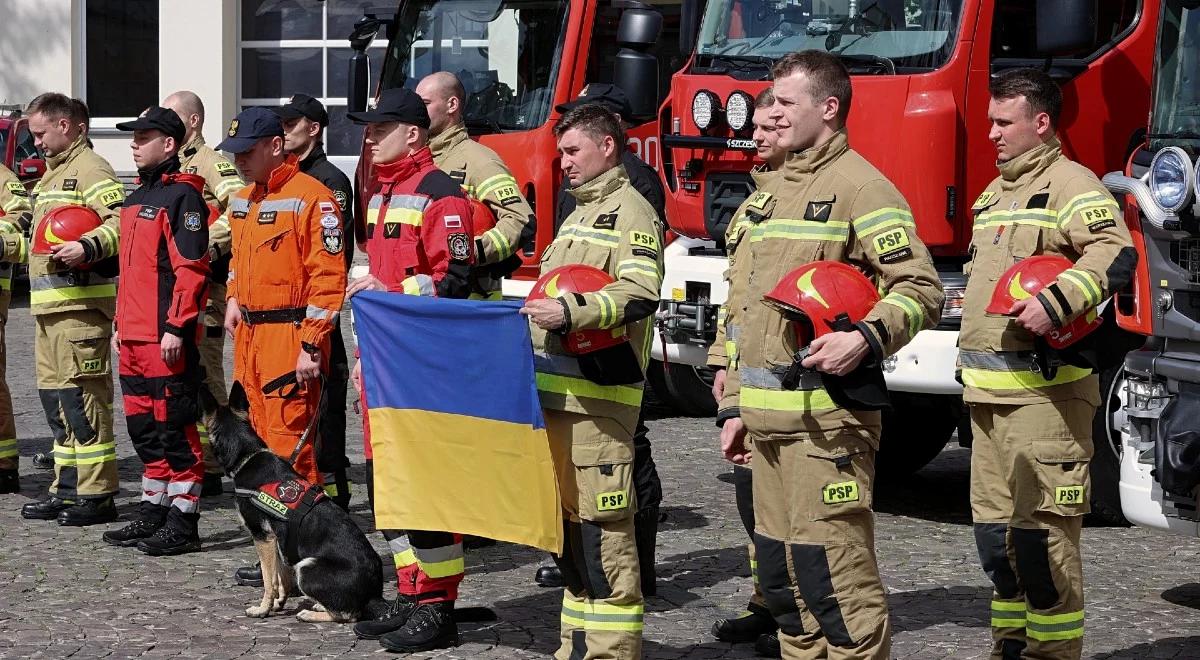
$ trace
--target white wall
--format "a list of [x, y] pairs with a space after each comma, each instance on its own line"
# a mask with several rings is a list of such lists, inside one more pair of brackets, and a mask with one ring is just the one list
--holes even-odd
[[0, 104], [27, 104], [34, 96], [47, 91], [55, 91], [75, 95], [82, 86], [73, 76], [76, 58], [73, 48], [77, 42], [77, 12], [81, 9], [79, 0], [3, 0], [0, 4], [0, 80]]

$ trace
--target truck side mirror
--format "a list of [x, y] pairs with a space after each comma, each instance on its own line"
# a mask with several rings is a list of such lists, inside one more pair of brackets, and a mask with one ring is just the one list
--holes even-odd
[[1049, 56], [1070, 54], [1095, 43], [1097, 32], [1097, 0], [1038, 0], [1036, 7], [1036, 47], [1040, 55]]
[[706, 5], [706, 0], [684, 0], [680, 9], [680, 18], [679, 47], [680, 53], [687, 54], [692, 53], [695, 47], [701, 21]]
[[349, 39], [353, 53], [349, 61], [349, 68], [347, 98], [348, 112], [361, 112], [365, 110], [369, 91], [370, 74], [369, 59], [365, 51], [371, 45], [383, 22], [371, 15], [364, 15], [355, 24]]
[[622, 13], [616, 36], [620, 50], [616, 53], [613, 82], [624, 91], [629, 99], [634, 115], [638, 117], [654, 116], [658, 105], [659, 74], [657, 58], [647, 52], [656, 44], [661, 34], [663, 18], [661, 12], [648, 8], [630, 8]]
[[21, 161], [19, 165], [19, 178], [25, 179], [28, 178], [40, 178], [44, 175], [46, 167], [44, 159], [38, 158], [28, 158]]

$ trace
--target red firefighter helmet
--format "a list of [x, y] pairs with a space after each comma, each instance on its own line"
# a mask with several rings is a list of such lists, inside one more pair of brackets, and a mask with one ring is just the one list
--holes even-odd
[[[553, 269], [543, 274], [536, 283], [527, 300], [552, 299], [571, 293], [585, 293], [596, 292], [616, 280], [606, 272], [596, 267], [579, 264], [570, 264]], [[610, 329], [591, 329], [568, 332], [562, 342], [565, 350], [574, 355], [583, 355], [628, 342], [623, 326]]]
[[805, 346], [818, 337], [836, 331], [846, 330], [866, 316], [880, 299], [878, 291], [869, 279], [853, 266], [841, 262], [827, 261], [815, 261], [795, 269], [786, 274], [764, 298], [764, 302], [792, 320], [798, 347]]
[[468, 197], [472, 211], [472, 215], [471, 219], [472, 223], [473, 237], [480, 237], [487, 231], [496, 226], [496, 219], [490, 208], [483, 202], [472, 196]]
[[[1039, 255], [1022, 259], [1007, 270], [998, 280], [986, 312], [995, 315], [1010, 315], [1016, 302], [1034, 297], [1044, 288], [1054, 282], [1059, 275], [1074, 265], [1067, 257], [1055, 255]], [[1061, 349], [1073, 344], [1097, 329], [1103, 322], [1095, 308], [1090, 308], [1069, 323], [1060, 328], [1053, 329], [1046, 334], [1047, 344], [1056, 349]]]
[[78, 240], [87, 232], [101, 225], [102, 221], [99, 215], [88, 207], [73, 205], [56, 207], [44, 216], [35, 231], [31, 250], [33, 254], [50, 255], [52, 246]]

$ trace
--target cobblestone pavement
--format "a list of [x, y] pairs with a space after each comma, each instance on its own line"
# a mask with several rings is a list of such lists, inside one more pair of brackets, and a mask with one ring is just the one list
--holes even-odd
[[[358, 642], [347, 626], [303, 624], [289, 615], [254, 621], [243, 616], [245, 605], [258, 600], [258, 590], [233, 585], [232, 570], [251, 561], [254, 553], [231, 508], [231, 495], [205, 500], [201, 528], [205, 551], [174, 558], [148, 558], [135, 550], [110, 547], [100, 540], [101, 528], [68, 528], [19, 518], [20, 504], [42, 495], [52, 475], [34, 469], [22, 458], [23, 493], [0, 497], [0, 657], [182, 657], [195, 658], [351, 656], [384, 653], [374, 642]], [[664, 487], [666, 514], [658, 542], [659, 597], [647, 601], [645, 658], [751, 658], [753, 649], [714, 642], [707, 632], [713, 620], [744, 607], [750, 590], [744, 533], [736, 515], [727, 467], [716, 452], [716, 432], [710, 420], [663, 416], [648, 422]], [[882, 489], [876, 497], [878, 552], [892, 611], [895, 658], [980, 658], [989, 641], [987, 622], [990, 589], [977, 564], [967, 504], [968, 451], [952, 447], [906, 484]], [[1200, 542], [1133, 529], [1087, 528], [1083, 536], [1089, 619], [1085, 658], [1200, 658]], [[490, 605], [498, 615], [497, 623], [462, 625], [462, 646], [424, 657], [467, 658], [528, 658], [549, 656], [556, 645], [560, 593], [534, 586], [531, 574], [545, 558], [537, 551], [503, 544], [469, 553], [463, 605]], [[29, 310], [17, 307], [8, 322], [9, 369], [23, 457], [46, 449], [50, 442], [33, 383]], [[140, 465], [126, 438], [118, 396], [117, 411], [122, 510], [136, 504]], [[354, 494], [353, 511], [364, 529], [370, 526], [363, 487]], [[361, 467], [361, 448], [354, 446], [352, 458]], [[361, 485], [363, 474], [359, 466], [351, 476]], [[379, 549], [386, 547], [377, 534], [370, 535]]]

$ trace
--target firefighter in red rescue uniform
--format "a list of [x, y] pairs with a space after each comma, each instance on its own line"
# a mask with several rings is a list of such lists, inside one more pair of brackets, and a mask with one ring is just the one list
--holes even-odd
[[47, 156], [47, 170], [33, 190], [33, 238], [29, 259], [30, 305], [35, 324], [34, 343], [38, 392], [54, 439], [55, 479], [49, 489], [49, 497], [22, 507], [23, 518], [55, 520], [63, 525], [78, 526], [111, 522], [118, 518], [113, 498], [119, 488], [112, 422], [113, 387], [110, 368], [110, 340], [116, 299], [115, 262], [119, 245], [119, 209], [124, 199], [124, 189], [109, 164], [88, 147], [86, 107], [80, 102], [58, 93], [47, 93], [32, 99], [27, 110], [36, 145]]
[[127, 424], [132, 443], [144, 465], [141, 502], [131, 522], [123, 528], [105, 533], [103, 539], [114, 546], [133, 546], [150, 555], [173, 555], [200, 550], [197, 526], [204, 465], [196, 423], [198, 406], [200, 317], [206, 304], [209, 269], [208, 233], [210, 209], [203, 197], [204, 177], [180, 173], [179, 149], [184, 144], [185, 128], [177, 113], [158, 106], [149, 108], [136, 120], [117, 124], [117, 129], [134, 132], [131, 147], [141, 186], [126, 199], [121, 214], [122, 249], [120, 256], [121, 284], [112, 341], [118, 353], [120, 381]]
[[311, 484], [322, 484], [314, 456], [315, 425], [321, 394], [321, 379], [329, 357], [329, 336], [337, 324], [344, 299], [346, 274], [342, 225], [334, 195], [316, 179], [300, 172], [296, 156], [285, 153], [282, 125], [277, 115], [264, 108], [247, 108], [234, 119], [218, 148], [233, 154], [236, 166], [252, 183], [237, 193], [229, 206], [233, 239], [225, 327], [234, 339], [234, 380], [241, 383], [249, 400], [249, 421], [271, 450], [288, 461], [295, 454], [294, 469]]
[[[1093, 173], [1064, 156], [1055, 131], [1063, 99], [1055, 81], [1040, 71], [1024, 69], [1001, 72], [990, 81], [990, 137], [997, 147], [1000, 176], [985, 189], [972, 206], [974, 221], [960, 339], [959, 367], [973, 427], [971, 502], [980, 562], [995, 586], [990, 614], [994, 641], [991, 658], [1080, 658], [1084, 625], [1082, 568], [1079, 548], [1082, 518], [1090, 510], [1089, 463], [1093, 453], [1092, 420], [1100, 400], [1098, 378], [1086, 363], [1045, 343], [1080, 318], [1094, 317], [1097, 305], [1129, 282], [1137, 257], [1117, 203]], [[1003, 274], [1037, 255], [1058, 255], [1074, 263], [1038, 289], [1022, 288], [1020, 273]], [[1007, 312], [989, 313], [989, 303], [1008, 298]]]
[[[840, 59], [826, 52], [810, 50], [786, 55], [772, 67], [775, 101], [770, 114], [776, 125], [779, 146], [791, 152], [778, 174], [766, 180], [744, 208], [753, 225], [743, 231], [731, 277], [726, 325], [739, 328], [736, 353], [730, 356], [718, 414], [723, 452], [734, 463], [746, 463], [753, 447], [754, 542], [761, 592], [778, 625], [783, 658], [890, 658], [890, 635], [887, 604], [875, 557], [872, 506], [874, 467], [886, 394], [879, 363], [937, 321], [944, 296], [928, 252], [917, 236], [914, 218], [899, 190], [849, 146], [845, 125], [851, 102], [850, 78]], [[860, 310], [857, 319], [838, 305], [840, 282], [856, 284], [873, 297], [877, 289], [884, 297]], [[765, 295], [778, 289], [786, 296], [808, 299], [803, 316], [763, 304]], [[816, 261], [822, 265], [793, 278], [794, 268]]]
[[[404, 87], [382, 91], [375, 110], [348, 114], [352, 121], [367, 124], [365, 141], [377, 178], [376, 188], [357, 233], [368, 256], [369, 275], [351, 281], [347, 295], [369, 290], [451, 298], [467, 298], [471, 290], [471, 269], [474, 259], [471, 205], [457, 182], [436, 167], [428, 144], [429, 116], [421, 97]], [[459, 637], [452, 613], [464, 569], [462, 536], [451, 532], [382, 530], [395, 560], [398, 594], [390, 607], [375, 620], [357, 623], [354, 633], [363, 639], [378, 639], [385, 649], [409, 653], [456, 645]], [[370, 450], [370, 431], [364, 415], [365, 451], [368, 462], [368, 484], [374, 468]], [[361, 365], [356, 363], [352, 378], [361, 395]], [[377, 467], [383, 474], [388, 465]], [[368, 409], [364, 396], [362, 410]]]
[[[541, 278], [521, 311], [530, 318], [538, 386], [562, 501], [565, 542], [562, 556], [555, 556], [565, 584], [560, 621], [560, 643], [555, 658], [612, 658], [620, 660], [641, 657], [644, 604], [633, 520], [638, 506], [633, 474], [633, 437], [639, 416], [652, 327], [662, 275], [662, 234], [655, 210], [632, 185], [621, 161], [626, 139], [618, 116], [598, 103], [588, 103], [567, 111], [555, 127], [559, 155], [577, 205], [542, 258]], [[595, 271], [608, 284], [584, 289], [557, 286], [568, 275], [564, 271]]]
[[18, 449], [15, 422], [10, 391], [6, 379], [6, 341], [4, 329], [7, 323], [13, 271], [16, 264], [25, 263], [28, 257], [28, 242], [26, 238], [31, 218], [31, 206], [26, 188], [12, 171], [0, 164], [0, 494], [19, 492]]

